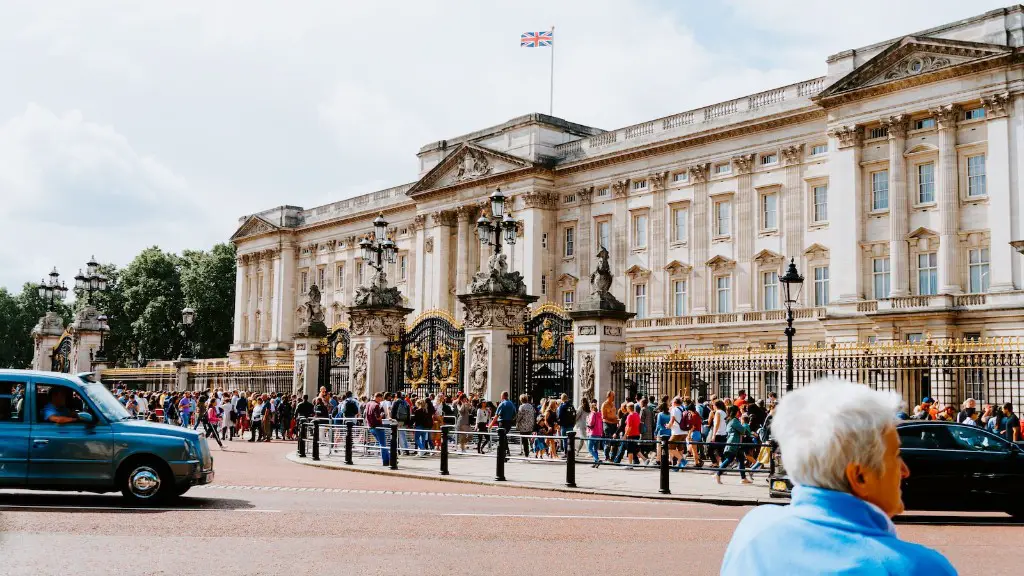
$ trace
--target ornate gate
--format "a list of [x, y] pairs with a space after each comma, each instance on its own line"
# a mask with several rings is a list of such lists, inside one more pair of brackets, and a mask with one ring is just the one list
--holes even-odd
[[510, 389], [515, 398], [524, 393], [529, 395], [533, 403], [544, 397], [556, 397], [566, 392], [573, 401], [573, 334], [572, 321], [562, 309], [549, 303], [538, 307], [519, 332], [511, 335], [511, 378]]
[[72, 348], [72, 339], [71, 335], [65, 332], [53, 349], [51, 365], [51, 371], [65, 373], [70, 373], [71, 369], [71, 363], [70, 359]]
[[387, 379], [389, 392], [415, 393], [421, 396], [428, 394], [454, 394], [463, 389], [464, 355], [465, 332], [461, 324], [445, 311], [435, 310], [426, 312], [418, 317], [409, 329], [390, 343], [387, 354]]
[[350, 336], [347, 324], [341, 323], [334, 326], [326, 339], [321, 342], [319, 362], [320, 362], [318, 375], [319, 387], [325, 387], [334, 394], [341, 394], [350, 389], [349, 378], [349, 364]]

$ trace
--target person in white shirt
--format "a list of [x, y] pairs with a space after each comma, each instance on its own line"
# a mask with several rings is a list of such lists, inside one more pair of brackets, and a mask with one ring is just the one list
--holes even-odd
[[687, 437], [687, 432], [681, 426], [685, 412], [682, 406], [682, 401], [681, 397], [677, 396], [672, 400], [672, 406], [670, 410], [670, 421], [669, 425], [670, 433], [669, 443], [670, 465], [673, 458], [675, 462], [681, 463], [683, 459], [683, 451]]

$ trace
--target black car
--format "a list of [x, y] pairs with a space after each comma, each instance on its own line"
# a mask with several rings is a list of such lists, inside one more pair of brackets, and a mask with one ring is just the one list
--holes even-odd
[[[1024, 450], [1001, 437], [978, 427], [939, 421], [907, 421], [896, 426], [901, 442], [901, 455], [911, 474], [902, 484], [903, 501], [906, 509], [921, 510], [1003, 511], [1016, 516], [1024, 516], [1024, 494], [1019, 490], [1024, 483]], [[792, 485], [782, 466], [777, 463], [776, 474], [769, 479], [770, 496], [788, 498]]]

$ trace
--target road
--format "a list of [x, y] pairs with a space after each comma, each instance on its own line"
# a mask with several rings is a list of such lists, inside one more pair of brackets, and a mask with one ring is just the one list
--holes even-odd
[[[181, 501], [158, 509], [127, 508], [116, 495], [53, 494], [16, 491], [0, 492], [0, 574], [20, 575], [201, 574], [212, 576], [268, 574], [479, 574], [497, 571], [520, 574], [577, 574], [620, 573], [654, 573], [715, 574], [735, 524], [749, 508], [588, 496], [402, 478], [314, 468], [288, 463], [283, 456], [294, 447], [291, 443], [254, 444], [234, 442], [216, 456], [217, 483], [192, 489]], [[963, 574], [1010, 574], [1024, 563], [1024, 552], [1017, 544], [1024, 535], [1024, 527], [1001, 514], [952, 515], [910, 514], [897, 522], [901, 537], [942, 550]]]

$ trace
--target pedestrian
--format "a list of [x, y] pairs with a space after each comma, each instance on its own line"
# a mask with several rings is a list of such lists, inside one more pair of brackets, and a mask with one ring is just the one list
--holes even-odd
[[456, 402], [455, 421], [455, 427], [457, 434], [457, 451], [464, 454], [467, 450], [467, 446], [470, 439], [472, 414], [472, 407], [468, 399], [464, 394], [460, 393]]
[[548, 404], [544, 416], [546, 431], [543, 435], [546, 436], [545, 441], [549, 458], [553, 459], [557, 458], [558, 448], [559, 441], [554, 437], [557, 436], [559, 431], [558, 415], [559, 401], [552, 399]]
[[636, 404], [632, 403], [628, 403], [626, 409], [627, 415], [625, 419], [623, 435], [630, 469], [639, 463], [639, 442], [641, 438], [641, 430], [642, 420], [640, 414], [638, 413]]
[[655, 435], [657, 443], [656, 455], [659, 465], [662, 457], [664, 439], [670, 439], [672, 434], [670, 426], [672, 419], [668, 406], [665, 401], [662, 401], [657, 408], [657, 413], [655, 421]]
[[576, 413], [576, 419], [575, 424], [576, 436], [579, 441], [576, 453], [578, 454], [587, 443], [589, 436], [588, 424], [591, 411], [591, 407], [589, 399], [584, 396]]
[[686, 408], [686, 429], [683, 430], [686, 437], [686, 446], [689, 453], [694, 462], [695, 467], [700, 468], [704, 465], [700, 453], [700, 448], [702, 440], [703, 421], [693, 402], [688, 402]]
[[262, 423], [264, 407], [264, 403], [261, 398], [257, 397], [251, 411], [250, 424], [250, 437], [249, 442], [263, 441], [263, 430]]
[[684, 424], [686, 413], [682, 405], [682, 398], [677, 396], [673, 399], [671, 408], [669, 411], [669, 422], [667, 426], [670, 432], [669, 439], [669, 452], [670, 466], [677, 466], [681, 467], [685, 466], [685, 460], [683, 456], [683, 452], [686, 447], [686, 443], [689, 432], [688, 425]]
[[968, 409], [972, 409], [976, 410], [977, 406], [977, 401], [973, 398], [969, 398], [964, 401], [962, 405], [961, 410], [957, 415], [956, 422], [959, 423], [964, 423], [968, 416], [967, 411]]
[[415, 429], [415, 444], [417, 453], [419, 457], [426, 457], [430, 448], [429, 441], [429, 435], [433, 425], [433, 420], [427, 407], [427, 402], [423, 399], [418, 399], [412, 413], [412, 422]]
[[235, 428], [235, 407], [233, 397], [224, 396], [220, 404], [220, 434], [222, 439], [228, 439], [233, 441]]
[[501, 401], [496, 410], [497, 423], [500, 428], [504, 429], [506, 433], [510, 431], [515, 422], [516, 414], [516, 406], [509, 398], [509, 392], [503, 391], [501, 394]]
[[654, 443], [655, 435], [655, 426], [656, 412], [654, 407], [647, 397], [641, 399], [639, 407], [637, 411], [640, 417], [641, 423], [641, 438], [639, 446], [639, 450], [641, 457], [645, 460], [647, 464], [654, 464], [654, 458], [651, 454], [651, 448]]
[[728, 433], [727, 428], [727, 417], [726, 408], [724, 402], [720, 400], [716, 400], [713, 405], [715, 409], [711, 427], [712, 443], [712, 458], [715, 463], [716, 467], [721, 467], [721, 463], [724, 458], [724, 447]]
[[379, 447], [382, 460], [384, 466], [390, 466], [390, 452], [387, 441], [387, 435], [383, 425], [383, 421], [385, 414], [383, 407], [381, 405], [384, 396], [382, 392], [377, 392], [371, 400], [365, 404], [364, 415], [366, 425], [376, 440]]
[[413, 410], [409, 401], [405, 397], [404, 393], [399, 392], [396, 398], [392, 403], [391, 410], [392, 419], [398, 423], [399, 429], [399, 450], [406, 454], [411, 454], [410, 445], [408, 435], [408, 429], [413, 426]]
[[1021, 440], [1021, 433], [1020, 420], [1013, 410], [1012, 403], [1006, 402], [1001, 409], [1004, 417], [1003, 432], [1005, 438], [1009, 441], [1015, 443]]
[[901, 541], [890, 519], [903, 511], [899, 484], [909, 473], [900, 456], [900, 441], [894, 423], [901, 401], [895, 393], [875, 391], [865, 385], [831, 381], [818, 381], [788, 393], [776, 412], [771, 427], [785, 457], [787, 475], [795, 482], [790, 506], [763, 505], [749, 512], [736, 527], [719, 571], [724, 576], [758, 576], [800, 574], [897, 574], [911, 576], [953, 576], [957, 572], [941, 554], [918, 544]]
[[489, 446], [490, 442], [490, 437], [488, 431], [488, 424], [491, 417], [489, 413], [485, 402], [478, 400], [474, 400], [475, 418], [477, 434], [477, 444], [476, 451], [482, 455], [485, 451]]
[[577, 417], [577, 412], [571, 403], [567, 394], [563, 393], [560, 397], [560, 401], [556, 413], [560, 435], [565, 436], [560, 442], [562, 453], [567, 451], [568, 432], [575, 428]]
[[750, 434], [749, 426], [743, 423], [739, 416], [739, 408], [734, 405], [728, 408], [726, 420], [726, 442], [722, 452], [723, 458], [715, 474], [716, 483], [721, 484], [722, 472], [734, 462], [737, 462], [741, 477], [741, 483], [746, 484], [753, 483], [746, 477], [744, 452], [741, 445], [744, 438]]
[[594, 461], [592, 467], [597, 468], [601, 464], [600, 456], [601, 440], [603, 433], [603, 419], [601, 411], [597, 410], [595, 405], [594, 409], [589, 413], [587, 427], [589, 436], [588, 443], [588, 450]]
[[221, 427], [221, 417], [218, 408], [216, 398], [211, 398], [207, 403], [208, 407], [206, 417], [207, 424], [206, 433], [206, 437], [218, 437], [219, 431]]
[[609, 390], [607, 394], [606, 399], [601, 406], [601, 410], [603, 426], [603, 432], [602, 436], [605, 440], [604, 444], [603, 442], [605, 461], [611, 460], [609, 453], [612, 449], [612, 443], [608, 441], [614, 437], [618, 422], [615, 406], [615, 395], [614, 391]]
[[183, 427], [188, 427], [191, 423], [192, 406], [190, 392], [186, 391], [178, 402], [178, 411], [180, 418], [180, 425]]
[[289, 401], [279, 395], [279, 402], [276, 416], [277, 418], [278, 434], [279, 438], [286, 440], [291, 440], [291, 426], [293, 414], [293, 408]]
[[519, 434], [523, 457], [529, 458], [530, 454], [530, 436], [534, 433], [536, 426], [536, 409], [530, 401], [530, 397], [526, 394], [521, 394], [519, 398], [520, 405], [517, 410], [516, 419], [516, 430]]

